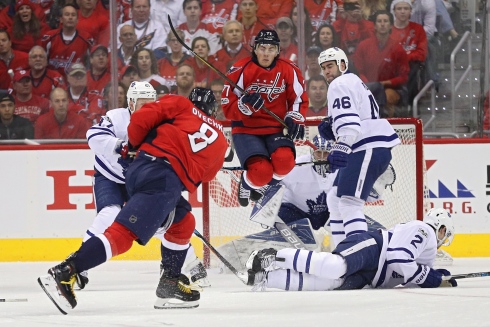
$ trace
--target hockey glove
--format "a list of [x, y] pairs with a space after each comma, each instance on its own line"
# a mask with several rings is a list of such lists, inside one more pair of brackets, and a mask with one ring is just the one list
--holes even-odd
[[419, 286], [423, 288], [427, 288], [448, 287], [456, 287], [457, 285], [457, 281], [453, 278], [452, 278], [448, 280], [443, 279], [443, 276], [449, 276], [451, 275], [449, 271], [445, 269], [439, 269], [435, 270], [431, 268], [428, 269], [430, 269], [425, 281], [421, 284]]
[[115, 150], [114, 148], [115, 153], [120, 154], [121, 157], [125, 159], [128, 156], [129, 148], [127, 143], [121, 140], [119, 140], [116, 144]]
[[318, 126], [318, 130], [321, 137], [328, 140], [335, 140], [335, 137], [332, 128], [332, 119], [331, 117], [327, 117], [322, 120], [322, 121]]
[[350, 146], [344, 143], [340, 142], [341, 143], [336, 143], [332, 148], [326, 160], [330, 162], [330, 168], [332, 172], [336, 171], [336, 170], [347, 166], [348, 161], [348, 157], [349, 155], [352, 151]]
[[[446, 278], [442, 277], [442, 281], [440, 286], [438, 287], [457, 287], [458, 285], [456, 279], [452, 278], [448, 279], [444, 279]], [[436, 269], [436, 271], [440, 273], [444, 276], [451, 276], [451, 274], [448, 270], [444, 269]]]
[[287, 126], [289, 138], [293, 140], [298, 139], [303, 139], [305, 134], [305, 119], [302, 114], [298, 113], [300, 112], [289, 111], [286, 115], [284, 121]]
[[256, 112], [262, 108], [264, 104], [264, 101], [260, 95], [261, 94], [255, 93], [251, 93], [249, 94], [245, 94], [241, 96], [238, 102], [238, 107], [242, 114], [249, 116], [253, 114], [253, 112]]

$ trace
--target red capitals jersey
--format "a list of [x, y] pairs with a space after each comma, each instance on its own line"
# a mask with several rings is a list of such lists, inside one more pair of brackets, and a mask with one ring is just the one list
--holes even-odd
[[344, 50], [349, 57], [355, 52], [358, 45], [361, 41], [373, 36], [374, 36], [374, 24], [370, 21], [363, 19], [356, 23], [348, 21], [347, 19], [338, 18], [333, 24], [333, 26], [339, 36], [340, 42], [340, 48]]
[[365, 40], [360, 43], [353, 58], [360, 77], [364, 83], [370, 82], [385, 81], [389, 80], [394, 88], [402, 86], [408, 81], [409, 67], [407, 55], [403, 49], [396, 40], [390, 38], [383, 48], [379, 48], [379, 40], [374, 36]]
[[[195, 73], [195, 80], [196, 86], [204, 87], [209, 88], [211, 82], [216, 79], [220, 78], [218, 74], [213, 70], [204, 64], [200, 68], [197, 63], [197, 62], [201, 60], [196, 57], [192, 57], [185, 61], [192, 67]], [[215, 60], [214, 56], [209, 56], [207, 60], [210, 63], [219, 71], [223, 72], [227, 70], [224, 67], [223, 63], [219, 62]]]
[[221, 31], [222, 28], [227, 21], [236, 19], [238, 10], [238, 2], [235, 0], [225, 0], [227, 1], [220, 0], [214, 1], [210, 0], [206, 0], [202, 2], [202, 7], [201, 22], [207, 25], [209, 30], [217, 30]]
[[173, 62], [171, 58], [171, 54], [169, 53], [164, 57], [158, 60], [159, 75], [164, 78], [167, 82], [167, 86], [172, 87], [176, 86], [176, 72], [179, 65], [191, 57], [185, 53], [179, 62]]
[[27, 101], [23, 102], [18, 99], [17, 96], [14, 96], [15, 100], [15, 109], [14, 114], [21, 116], [21, 117], [29, 119], [33, 123], [35, 123], [39, 116], [48, 112], [49, 110], [49, 100], [35, 95], [32, 95], [31, 99]]
[[339, 5], [343, 5], [343, 0], [321, 0], [319, 4], [313, 0], [304, 0], [304, 6], [310, 15], [310, 17], [314, 30], [318, 30], [318, 27], [322, 24], [326, 23], [331, 24], [335, 21], [337, 8]]
[[[158, 157], [165, 157], [170, 163], [184, 185], [189, 192], [194, 192], [201, 183], [212, 180], [223, 165], [225, 155], [228, 145], [226, 138], [223, 133], [222, 125], [196, 108], [187, 98], [176, 95], [163, 95], [158, 101], [146, 104], [140, 109], [133, 113], [128, 128], [129, 142], [134, 146], [140, 146], [139, 149]], [[145, 142], [144, 141], [150, 131], [156, 129], [156, 136]]]
[[103, 90], [104, 88], [111, 79], [111, 75], [109, 70], [105, 70], [103, 74], [97, 76], [95, 75], [90, 71], [87, 72], [87, 89], [90, 94], [96, 94], [102, 96], [103, 94]]
[[[283, 120], [288, 111], [293, 111], [300, 112], [304, 117], [308, 108], [308, 99], [304, 84], [304, 79], [299, 68], [290, 61], [278, 58], [274, 66], [270, 69], [265, 69], [253, 62], [251, 58], [247, 58], [238, 61], [231, 67], [227, 74], [228, 77], [248, 93], [259, 93], [265, 101], [264, 106]], [[226, 118], [232, 121], [232, 132], [249, 134], [262, 135], [272, 134], [282, 132], [284, 126], [263, 110], [259, 110], [250, 116], [242, 114], [238, 108], [238, 102], [242, 93], [227, 82], [226, 81], [222, 95], [222, 105]]]
[[66, 70], [72, 63], [79, 62], [84, 62], [90, 48], [93, 44], [93, 40], [89, 34], [81, 30], [77, 30], [72, 40], [64, 40], [61, 29], [57, 29], [49, 32], [43, 36], [43, 44], [48, 54], [50, 68], [56, 69], [62, 76], [66, 76]]
[[293, 7], [295, 5], [294, 0], [256, 0], [257, 6], [258, 4], [257, 16], [263, 23], [267, 25], [274, 26], [278, 18], [283, 17], [289, 17]]
[[69, 110], [74, 112], [79, 115], [88, 120], [91, 125], [98, 123], [102, 115], [104, 115], [106, 110], [104, 109], [103, 98], [97, 94], [89, 92], [86, 88], [85, 90], [76, 101], [72, 96], [70, 90], [68, 90]]
[[64, 122], [60, 123], [56, 120], [53, 110], [39, 117], [35, 125], [35, 139], [85, 139], [87, 131], [90, 127], [89, 123], [82, 117], [72, 112], [68, 111], [67, 116]]
[[241, 59], [246, 58], [250, 56], [250, 52], [247, 47], [246, 47], [242, 44], [239, 51], [236, 53], [230, 53], [228, 50], [226, 45], [215, 54], [216, 61], [217, 61], [225, 65], [226, 69], [226, 71], [237, 61]]
[[78, 10], [78, 18], [77, 29], [85, 32], [89, 34], [92, 39], [94, 40], [94, 44], [101, 44], [105, 46], [109, 46], [110, 35], [109, 22], [109, 17], [107, 13], [103, 11], [98, 11], [96, 8], [89, 17], [85, 17], [82, 15], [81, 10]]
[[66, 89], [66, 85], [62, 76], [56, 70], [46, 69], [43, 75], [39, 78], [32, 78], [32, 72], [30, 73], [32, 80], [32, 93], [36, 95], [44, 98], [49, 99], [50, 94], [53, 89], [58, 87]]
[[428, 49], [427, 46], [427, 37], [423, 26], [414, 22], [410, 22], [406, 27], [402, 29], [392, 26], [392, 29], [390, 37], [398, 41], [407, 53], [409, 62], [412, 61], [417, 61], [424, 62], [426, 58]]
[[261, 20], [257, 18], [257, 20], [250, 26], [246, 26], [241, 22], [244, 28], [243, 33], [243, 39], [242, 43], [246, 48], [249, 52], [252, 51], [252, 47], [256, 36], [262, 29], [271, 29], [271, 27], [264, 24]]
[[13, 50], [12, 51], [13, 56], [8, 65], [4, 61], [0, 59], [0, 89], [9, 89], [11, 86], [11, 78], [8, 72], [9, 69], [16, 70], [26, 70], [29, 68], [28, 59], [28, 54], [21, 51]]
[[41, 38], [46, 33], [50, 30], [49, 26], [42, 22], [41, 23], [41, 30], [39, 35], [36, 39], [32, 33], [27, 33], [20, 39], [15, 38], [11, 27], [8, 31], [11, 37], [12, 49], [29, 53], [32, 47], [36, 45], [42, 45]]

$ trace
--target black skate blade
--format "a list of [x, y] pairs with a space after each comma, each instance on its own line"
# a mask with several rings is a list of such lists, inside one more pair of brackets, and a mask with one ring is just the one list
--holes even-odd
[[39, 284], [45, 293], [52, 302], [58, 309], [63, 315], [67, 315], [67, 312], [63, 310], [53, 297], [51, 295], [49, 291], [45, 286], [43, 282], [42, 283], [40, 276], [37, 280]]
[[154, 307], [156, 309], [191, 309], [199, 307], [199, 301], [182, 301], [175, 298], [169, 298], [165, 299], [161, 298], [157, 298], [155, 302]]

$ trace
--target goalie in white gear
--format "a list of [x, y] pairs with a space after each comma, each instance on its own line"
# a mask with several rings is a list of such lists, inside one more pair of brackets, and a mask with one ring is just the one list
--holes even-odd
[[249, 270], [249, 284], [261, 289], [274, 288], [292, 291], [315, 291], [360, 289], [366, 286], [374, 288], [390, 288], [400, 285], [406, 286], [417, 285], [423, 288], [450, 287], [458, 286], [456, 280], [450, 277], [450, 272], [444, 269], [432, 269], [438, 246], [451, 243], [454, 236], [454, 225], [449, 213], [443, 209], [433, 209], [428, 212], [423, 221], [414, 220], [403, 224], [398, 224], [388, 231], [380, 230], [351, 235], [341, 241], [332, 253], [317, 253], [305, 250], [289, 249], [276, 250], [268, 249], [253, 252], [247, 263]]
[[[128, 164], [121, 156], [127, 156], [128, 148], [128, 141], [127, 128], [130, 122], [131, 114], [139, 109], [147, 102], [152, 102], [156, 100], [156, 92], [152, 85], [146, 82], [132, 82], [127, 93], [128, 107], [109, 110], [101, 119], [99, 123], [91, 127], [86, 134], [89, 146], [95, 153], [93, 188], [97, 214], [92, 224], [85, 233], [83, 242], [93, 236], [104, 232], [114, 221], [122, 206], [128, 199], [123, 171]], [[187, 272], [193, 271], [191, 278], [194, 283], [200, 276], [202, 286], [209, 286], [206, 272], [203, 265], [198, 260], [191, 245], [187, 254], [185, 267]], [[87, 271], [77, 274], [77, 285], [82, 290], [88, 282]], [[155, 236], [161, 240], [164, 235], [158, 232]], [[75, 254], [71, 254], [67, 259]]]
[[364, 205], [378, 177], [385, 172], [392, 158], [391, 149], [400, 143], [398, 136], [387, 120], [379, 118], [379, 108], [372, 94], [360, 78], [348, 70], [348, 60], [346, 54], [341, 49], [334, 47], [322, 52], [319, 56], [318, 61], [323, 75], [329, 84], [327, 97], [328, 103], [328, 117], [318, 125], [320, 136], [336, 142], [329, 154], [328, 159], [332, 171], [339, 171], [334, 184], [327, 196], [327, 202], [330, 213], [330, 224], [334, 246], [348, 236], [363, 233], [367, 230], [367, 226], [363, 211]]

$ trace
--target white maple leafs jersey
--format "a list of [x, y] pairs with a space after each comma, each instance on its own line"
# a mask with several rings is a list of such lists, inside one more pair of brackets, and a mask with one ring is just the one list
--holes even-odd
[[[285, 187], [282, 202], [285, 203], [290, 203], [294, 205], [299, 209], [306, 213], [314, 214], [328, 211], [326, 200], [326, 196], [333, 184], [336, 174], [336, 173], [327, 174], [325, 178], [316, 173], [312, 166], [306, 165], [295, 167], [281, 182]], [[303, 155], [297, 158], [296, 162], [299, 163], [307, 162], [311, 161], [311, 155]]]
[[372, 282], [372, 287], [390, 288], [402, 284], [423, 284], [426, 279], [430, 269], [433, 267], [437, 251], [437, 241], [435, 231], [428, 225], [421, 221], [417, 220], [402, 224], [398, 224], [388, 231], [383, 231], [383, 247], [380, 256], [377, 274]]
[[120, 156], [114, 150], [117, 142], [121, 140], [128, 143], [128, 137], [127, 128], [129, 124], [131, 115], [128, 108], [119, 108], [108, 111], [101, 119], [99, 123], [93, 126], [87, 131], [86, 135], [89, 147], [95, 152], [95, 169], [111, 181], [122, 184], [126, 183], [123, 175], [121, 165], [117, 162]]
[[400, 141], [395, 131], [386, 119], [380, 119], [379, 114], [379, 108], [371, 92], [356, 74], [346, 73], [334, 79], [330, 84], [327, 95], [328, 103], [328, 115], [332, 120], [332, 129], [337, 139], [343, 136], [355, 136], [355, 140], [351, 147], [353, 152], [357, 152], [371, 148], [391, 148], [399, 144]]

